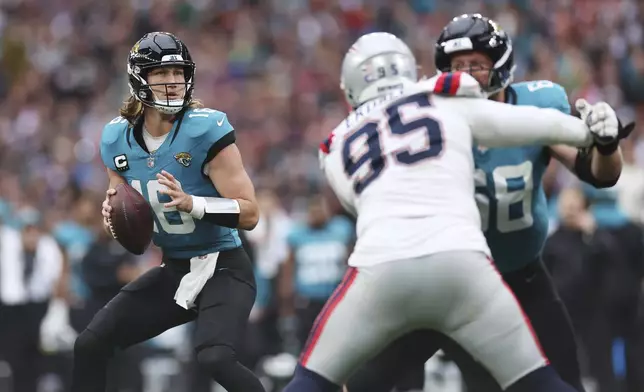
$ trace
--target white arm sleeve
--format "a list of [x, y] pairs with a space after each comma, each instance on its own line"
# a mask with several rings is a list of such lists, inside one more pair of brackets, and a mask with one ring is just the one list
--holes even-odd
[[488, 147], [508, 147], [535, 144], [546, 145], [565, 144], [578, 147], [589, 147], [592, 143], [593, 139], [589, 129], [582, 120], [554, 109], [539, 108], [532, 106], [519, 106], [506, 104], [488, 100], [465, 98], [448, 98], [451, 108], [463, 116], [469, 124], [472, 130], [474, 140], [481, 145]]

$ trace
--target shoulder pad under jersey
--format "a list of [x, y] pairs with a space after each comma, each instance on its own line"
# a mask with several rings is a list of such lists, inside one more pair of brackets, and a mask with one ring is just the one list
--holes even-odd
[[228, 133], [233, 131], [233, 127], [229, 122], [226, 113], [217, 110], [206, 108], [194, 108], [186, 111], [182, 126], [182, 130], [189, 138], [194, 139], [199, 143], [203, 142], [210, 146]]
[[122, 117], [116, 117], [104, 126], [101, 136], [100, 147], [99, 149], [102, 160], [106, 167], [112, 170], [117, 170], [115, 159], [118, 155], [122, 154], [123, 145], [129, 125], [126, 119]]
[[544, 108], [554, 108], [566, 114], [571, 114], [571, 108], [566, 91], [561, 85], [548, 80], [537, 80], [535, 81], [521, 82], [510, 85], [516, 93], [518, 102], [523, 105], [529, 105]]

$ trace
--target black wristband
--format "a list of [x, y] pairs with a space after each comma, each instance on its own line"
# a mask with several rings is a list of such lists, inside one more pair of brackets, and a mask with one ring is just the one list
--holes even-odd
[[192, 196], [193, 204], [193, 209], [190, 213], [193, 217], [221, 226], [231, 228], [237, 228], [240, 217], [240, 208], [239, 204], [236, 200], [232, 199], [216, 197], [206, 197]]
[[201, 220], [207, 221], [216, 225], [231, 228], [237, 228], [239, 221], [240, 213], [210, 213], [206, 212]]
[[595, 146], [597, 150], [601, 155], [606, 156], [612, 155], [619, 147], [619, 139], [607, 144], [595, 144]]
[[591, 185], [596, 188], [606, 188], [614, 186], [617, 181], [617, 178], [611, 181], [600, 180], [594, 177], [592, 170], [592, 156], [594, 152], [587, 148], [582, 149], [578, 149], [577, 155], [575, 161], [574, 168], [574, 172], [580, 180]]

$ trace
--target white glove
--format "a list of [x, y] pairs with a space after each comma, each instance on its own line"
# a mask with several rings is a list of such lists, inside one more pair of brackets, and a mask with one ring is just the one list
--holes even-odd
[[40, 341], [41, 347], [44, 352], [51, 352], [72, 351], [75, 340], [78, 334], [71, 326], [69, 320], [69, 309], [65, 301], [55, 298], [50, 301], [48, 309], [46, 314], [40, 325]]
[[590, 105], [585, 99], [579, 99], [575, 102], [575, 106], [579, 112], [583, 121], [585, 121], [597, 144], [604, 145], [614, 143], [617, 139], [619, 135], [619, 123], [615, 112], [606, 102], [600, 102], [594, 105]]

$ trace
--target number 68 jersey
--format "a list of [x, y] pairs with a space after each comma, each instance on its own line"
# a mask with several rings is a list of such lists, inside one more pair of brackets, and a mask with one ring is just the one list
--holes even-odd
[[[490, 147], [513, 146], [529, 144], [566, 144], [586, 147], [593, 141], [589, 131], [581, 120], [552, 109], [540, 109], [529, 106], [513, 106], [478, 98], [450, 97], [433, 94], [437, 85], [423, 81], [400, 93], [367, 102], [351, 113], [331, 134], [321, 146], [320, 161], [329, 183], [345, 208], [357, 216], [357, 242], [348, 263], [353, 266], [364, 266], [455, 250], [475, 250], [490, 254], [481, 226], [480, 214], [475, 201], [474, 163], [472, 153], [473, 142]], [[476, 82], [467, 74], [450, 83]], [[444, 92], [456, 92], [458, 88], [448, 89]]]
[[215, 225], [206, 221], [193, 219], [189, 213], [177, 211], [176, 207], [166, 208], [163, 204], [171, 201], [170, 197], [159, 192], [164, 186], [157, 181], [156, 174], [164, 170], [172, 174], [187, 194], [209, 197], [216, 197], [220, 196], [212, 182], [204, 173], [204, 163], [213, 158], [212, 151], [219, 151], [235, 141], [233, 128], [228, 121], [225, 114], [213, 109], [187, 109], [182, 120], [175, 121], [172, 129], [158, 149], [150, 153], [142, 147], [142, 137], [135, 137], [134, 132], [125, 119], [118, 117], [105, 126], [102, 134], [100, 151], [103, 162], [107, 168], [119, 174], [149, 202], [154, 212], [154, 243], [161, 248], [165, 257], [180, 259], [185, 259], [240, 247], [241, 243], [237, 230]]
[[[535, 260], [539, 255], [547, 238], [549, 219], [546, 197], [542, 184], [542, 179], [550, 160], [549, 150], [539, 146], [522, 146], [511, 148], [474, 148], [476, 193], [476, 198], [481, 216], [483, 230], [497, 267], [503, 273], [519, 269]], [[509, 102], [518, 105], [527, 105], [553, 108], [565, 113], [570, 113], [570, 107], [565, 90], [557, 84], [544, 80], [511, 84], [505, 92]]]

